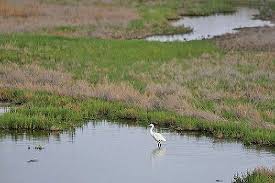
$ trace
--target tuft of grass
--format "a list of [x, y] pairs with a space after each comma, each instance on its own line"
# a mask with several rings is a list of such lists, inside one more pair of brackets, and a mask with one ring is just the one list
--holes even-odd
[[274, 170], [270, 170], [265, 168], [259, 168], [257, 169], [256, 169], [252, 172], [247, 172], [247, 174], [241, 175], [236, 175], [234, 178], [233, 183], [274, 183], [275, 181], [275, 172]]
[[221, 13], [232, 13], [235, 11], [235, 7], [233, 6], [232, 1], [224, 0], [207, 0], [203, 1], [199, 0], [192, 0], [188, 1], [185, 1], [184, 4], [183, 11], [181, 14], [185, 16], [207, 16], [212, 14]]

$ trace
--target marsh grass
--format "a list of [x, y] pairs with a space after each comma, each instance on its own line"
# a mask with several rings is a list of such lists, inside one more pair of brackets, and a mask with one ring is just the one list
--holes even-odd
[[43, 0], [37, 1], [29, 0], [23, 1], [27, 3], [15, 2], [7, 0], [2, 0], [0, 3], [0, 31], [8, 33], [13, 32], [31, 32], [35, 31], [40, 33], [70, 37], [79, 37], [86, 36], [100, 38], [116, 38], [114, 39], [142, 38], [154, 34], [163, 34], [186, 33], [191, 31], [189, 28], [181, 27], [176, 28], [170, 25], [168, 19], [178, 17], [177, 11], [181, 3], [179, 0], [167, 1], [120, 1], [114, 1], [108, 2], [99, 0], [91, 1], [47, 1]]
[[184, 2], [184, 4], [183, 9], [181, 14], [185, 16], [207, 16], [212, 14], [221, 13], [232, 13], [235, 11], [235, 7], [233, 5], [232, 1], [226, 0], [192, 0]]
[[[190, 28], [184, 27], [174, 27], [170, 25], [169, 19], [179, 18], [177, 11], [179, 6], [181, 6], [181, 2], [177, 0], [171, 1], [131, 1], [113, 1], [109, 3], [105, 3], [107, 7], [118, 7], [120, 6], [129, 8], [138, 12], [138, 16], [133, 19], [129, 20], [126, 24], [114, 24], [111, 22], [103, 22], [99, 17], [96, 25], [66, 26], [69, 29], [61, 30], [64, 26], [47, 29], [44, 29], [47, 33], [66, 36], [68, 35], [77, 36], [91, 36], [99, 38], [131, 39], [136, 38], [143, 38], [147, 36], [159, 34], [171, 34], [188, 33], [192, 31]], [[104, 4], [104, 2], [94, 2], [94, 5]], [[73, 29], [75, 31], [67, 31]], [[85, 4], [87, 2], [81, 2]]]
[[[258, 53], [254, 54], [249, 53], [242, 55], [228, 54], [224, 55], [208, 42], [198, 42], [166, 44], [162, 43], [145, 43], [141, 41], [109, 41], [86, 39], [72, 39], [57, 37], [21, 35], [14, 35], [9, 37], [2, 37], [1, 41], [2, 61], [0, 73], [1, 79], [1, 101], [23, 104], [0, 118], [1, 127], [7, 129], [43, 129], [50, 130], [71, 129], [84, 123], [90, 119], [109, 118], [107, 119], [130, 120], [142, 125], [151, 121], [163, 126], [180, 131], [187, 130], [195, 130], [210, 133], [219, 138], [229, 138], [242, 139], [246, 144], [253, 143], [270, 145], [274, 144], [274, 128], [273, 93], [274, 83], [272, 55]], [[94, 80], [97, 73], [105, 77], [105, 80]], [[80, 40], [82, 47], [78, 47]], [[121, 46], [125, 50], [120, 51]], [[80, 49], [74, 51], [75, 47]], [[28, 38], [28, 42], [23, 41]], [[147, 115], [146, 107], [149, 111]], [[139, 44], [143, 46], [142, 50]]]
[[[196, 59], [181, 62], [173, 61], [162, 64], [159, 68], [153, 70], [148, 74], [131, 72], [132, 77], [148, 83], [162, 81], [154, 88], [157, 89], [156, 95], [162, 95], [161, 99], [169, 98], [167, 102], [163, 101], [165, 106], [167, 107], [172, 105], [171, 109], [185, 115], [194, 116], [212, 121], [222, 120], [231, 121], [246, 121], [255, 127], [268, 128], [274, 128], [274, 102], [273, 98], [274, 94], [274, 82], [275, 78], [273, 72], [274, 70], [272, 54], [262, 53], [246, 53], [242, 55], [235, 54], [231, 54], [213, 56], [205, 54]], [[263, 77], [266, 82], [261, 83]], [[146, 87], [154, 86], [150, 84]]]
[[140, 2], [133, 5], [133, 6], [137, 8], [141, 17], [142, 18], [131, 22], [129, 25], [130, 30], [136, 31], [140, 31], [141, 29], [145, 30], [144, 29], [148, 31], [147, 35], [151, 35], [153, 34], [157, 35], [162, 34], [172, 34], [187, 33], [192, 31], [190, 28], [186, 27], [172, 27], [170, 24], [168, 19], [174, 19], [179, 18], [179, 10], [182, 5], [182, 2], [178, 0], [166, 1], [156, 0], [158, 1], [140, 1]]
[[236, 175], [234, 178], [234, 179], [233, 183], [273, 183], [275, 180], [275, 170], [271, 170], [264, 168], [257, 168], [259, 169], [256, 169], [252, 172], [247, 172], [247, 174], [241, 175]]
[[275, 145], [275, 137], [272, 130], [264, 129], [253, 129], [246, 124], [217, 122], [212, 122], [192, 117], [182, 116], [175, 113], [161, 110], [150, 110], [146, 111], [144, 108], [136, 107], [119, 102], [113, 102], [97, 99], [80, 99], [64, 96], [60, 96], [44, 92], [33, 92], [26, 90], [19, 90], [1, 89], [1, 100], [20, 103], [23, 105], [11, 108], [11, 112], [1, 116], [0, 121], [0, 127], [3, 129], [16, 129], [39, 130], [56, 130], [73, 129], [84, 124], [87, 120], [96, 119], [125, 120], [130, 120], [134, 123], [141, 125], [144, 125], [153, 122], [160, 126], [167, 127], [179, 131], [187, 130], [196, 131], [200, 131], [205, 133], [209, 133], [219, 138], [231, 138], [243, 140], [247, 144], [254, 144]]
[[120, 37], [125, 33], [124, 38], [127, 35], [125, 30], [129, 22], [136, 20], [139, 16], [136, 10], [130, 7], [125, 7], [113, 5], [95, 4], [97, 2], [86, 4], [79, 3], [78, 5], [62, 4], [58, 4], [42, 1], [26, 0], [22, 1], [0, 0], [0, 32], [10, 33], [13, 32], [35, 32], [52, 34], [61, 36], [89, 36], [105, 38]]
[[271, 16], [272, 12], [275, 8], [275, 2], [272, 0], [265, 0], [267, 1], [259, 0], [190, 0], [184, 2], [182, 7], [180, 11], [180, 14], [186, 16], [208, 16], [214, 14], [222, 13], [224, 14], [228, 13], [232, 13], [236, 11], [237, 7], [243, 6], [247, 6], [255, 8], [258, 8], [260, 11], [260, 18], [267, 18]]
[[[36, 32], [46, 34], [69, 37], [91, 37], [109, 39], [124, 39], [143, 38], [151, 35], [188, 33], [192, 31], [189, 27], [175, 27], [171, 26], [169, 20], [178, 19], [180, 15], [203, 16], [219, 13], [231, 13], [235, 11], [237, 6], [244, 5], [249, 5], [255, 7], [261, 7], [260, 0], [244, 0], [240, 1], [218, 0], [190, 0], [186, 1], [174, 0], [165, 1], [161, 0], [152, 1], [126, 0], [121, 1], [117, 0], [110, 1], [94, 0], [90, 1], [84, 0], [77, 1], [65, 0], [58, 1], [54, 0], [42, 0], [38, 1], [30, 0], [26, 0], [26, 5], [19, 1], [15, 3], [9, 0], [2, 0], [0, 6], [0, 31], [5, 33], [16, 32]], [[268, 6], [274, 9], [274, 2], [268, 0]]]
[[80, 38], [65, 38], [53, 36], [24, 35], [0, 35], [0, 59], [2, 63], [12, 62], [20, 65], [23, 64], [37, 63], [47, 68], [58, 69], [59, 66], [66, 71], [72, 73], [74, 78], [86, 80], [95, 83], [106, 78], [111, 81], [125, 81], [134, 82], [135, 87], [143, 87], [144, 84], [132, 79], [128, 72], [132, 66], [141, 61], [145, 62], [142, 68], [135, 67], [136, 71], [147, 71], [149, 72], [154, 63], [159, 64], [163, 63], [170, 59], [187, 58], [197, 57], [204, 53], [213, 53], [218, 51], [217, 47], [211, 43], [206, 41], [195, 41], [191, 43], [169, 43], [149, 42], [141, 40], [133, 40], [129, 41], [121, 40], [104, 40]]

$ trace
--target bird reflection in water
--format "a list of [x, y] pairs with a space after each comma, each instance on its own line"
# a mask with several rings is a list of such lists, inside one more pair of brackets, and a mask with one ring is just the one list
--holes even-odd
[[165, 155], [166, 153], [166, 149], [165, 147], [161, 148], [158, 147], [154, 149], [151, 154], [151, 165], [153, 169], [155, 165], [156, 165], [157, 161], [162, 159]]
[[166, 148], [155, 148], [152, 152], [152, 157], [155, 158], [159, 158], [165, 155], [166, 153]]

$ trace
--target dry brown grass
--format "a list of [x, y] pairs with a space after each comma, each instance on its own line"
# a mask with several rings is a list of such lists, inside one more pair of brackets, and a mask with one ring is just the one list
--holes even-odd
[[[185, 116], [192, 116], [210, 121], [226, 121], [230, 120], [245, 121], [249, 122], [252, 127], [269, 128], [275, 129], [274, 119], [275, 117], [275, 112], [272, 108], [265, 106], [272, 106], [274, 101], [275, 91], [275, 68], [273, 62], [274, 58], [271, 53], [252, 53], [238, 54], [230, 53], [222, 57], [206, 55], [196, 59], [166, 62], [159, 66], [152, 64], [153, 68], [150, 73], [132, 69], [128, 74], [133, 78], [147, 84], [143, 92], [138, 91], [130, 83], [124, 82], [119, 82], [115, 83], [104, 80], [97, 84], [93, 85], [84, 80], [75, 80], [71, 74], [55, 70], [47, 70], [36, 65], [29, 65], [21, 66], [10, 64], [2, 64], [0, 67], [0, 87], [14, 87], [35, 90], [44, 90], [64, 95], [79, 97], [92, 97], [99, 98], [111, 101], [120, 101], [130, 104], [153, 109], [162, 109], [172, 111]], [[145, 62], [140, 62], [132, 67], [141, 68]], [[18, 49], [11, 46], [6, 46], [10, 49]]]
[[[242, 29], [236, 34], [229, 34], [216, 38], [215, 39], [218, 46], [227, 50], [244, 50], [271, 51], [275, 51], [275, 38], [274, 40], [275, 34], [275, 28], [274, 26], [272, 27], [266, 27], [246, 28]], [[275, 21], [275, 17], [272, 18], [273, 24]]]
[[273, 168], [274, 169], [261, 168], [257, 168], [255, 171], [261, 174], [266, 175], [270, 177], [275, 177], [275, 169]]
[[[61, 35], [68, 34], [72, 35], [77, 34], [82, 35], [87, 35], [99, 37], [121, 36], [120, 29], [126, 28], [129, 22], [138, 18], [138, 14], [134, 9], [115, 6], [109, 6], [98, 4], [91, 4], [85, 5], [81, 4], [77, 5], [66, 5], [43, 3], [40, 1], [28, 0], [24, 0], [24, 3], [17, 2], [16, 5], [8, 0], [6, 1], [0, 0], [0, 32], [5, 33], [16, 32], [37, 31], [43, 28], [48, 29], [47, 31], [52, 34]], [[73, 32], [68, 32], [53, 28], [56, 27], [61, 27], [64, 26], [75, 26], [79, 27], [77, 31]]]
[[121, 101], [125, 102], [129, 104], [133, 104], [141, 106], [146, 106], [146, 98], [132, 87], [125, 83], [118, 83], [116, 84], [107, 82], [107, 81], [93, 86], [87, 82], [82, 80], [74, 80], [70, 74], [58, 71], [44, 69], [36, 65], [26, 65], [21, 67], [15, 64], [10, 64], [8, 65], [1, 65], [0, 70], [0, 87], [9, 88], [18, 88], [31, 90], [36, 91], [46, 91], [56, 93], [62, 95], [77, 97], [94, 97], [103, 99], [111, 101]]
[[[275, 77], [274, 56], [272, 52], [258, 53], [248, 53], [241, 53], [243, 54], [229, 53], [223, 57], [217, 56], [204, 55], [197, 59], [178, 61], [174, 60], [155, 67], [150, 74], [131, 71], [131, 76], [146, 83], [152, 83], [161, 81], [161, 84], [153, 85], [153, 89], [147, 87], [147, 90], [161, 99], [158, 105], [168, 109], [185, 115], [194, 116], [212, 121], [223, 120], [230, 120], [223, 116], [225, 111], [231, 111], [235, 119], [249, 121], [253, 127], [270, 128], [275, 128], [275, 125], [273, 124], [275, 113], [273, 109], [259, 107], [262, 105], [270, 104], [274, 100], [275, 92]], [[199, 102], [199, 106], [196, 105], [196, 101]], [[147, 85], [152, 88], [151, 84]], [[264, 121], [269, 118], [269, 121]], [[143, 64], [141, 61], [139, 64]]]
[[29, 65], [19, 66], [15, 64], [5, 64], [0, 66], [0, 87], [9, 88], [14, 88], [27, 89], [35, 91], [46, 91], [62, 95], [78, 97], [84, 98], [89, 97], [101, 98], [110, 101], [121, 101], [125, 103], [148, 108], [153, 109], [163, 109], [172, 111], [189, 116], [194, 116], [211, 121], [221, 119], [214, 114], [196, 109], [190, 104], [193, 96], [188, 89], [180, 87], [176, 84], [163, 84], [165, 85], [149, 83], [144, 93], [141, 93], [129, 84], [124, 82], [116, 83], [112, 83], [105, 80], [103, 82], [93, 85], [83, 80], [74, 80], [71, 74], [53, 70], [47, 70], [36, 65]]
[[239, 118], [245, 118], [255, 122], [255, 123], [260, 124], [261, 120], [261, 118], [260, 114], [254, 106], [247, 104], [237, 104], [235, 108], [234, 107], [236, 115]]
[[37, 5], [33, 4], [25, 5], [26, 6], [19, 4], [20, 5], [13, 3], [9, 2], [6, 0], [0, 0], [0, 16], [9, 17], [20, 17], [27, 18], [25, 17], [35, 16], [39, 15], [39, 10]]
[[147, 88], [145, 90], [147, 94], [147, 95], [152, 96], [151, 98], [155, 99], [150, 102], [152, 108], [160, 108], [176, 112], [182, 115], [191, 116], [203, 119], [210, 121], [215, 121], [222, 120], [220, 117], [208, 111], [204, 111], [196, 108], [193, 106], [192, 101], [194, 100], [194, 96], [191, 91], [191, 90], [185, 87], [183, 87], [175, 83], [163, 84], [158, 84], [150, 83], [152, 84], [148, 84]]

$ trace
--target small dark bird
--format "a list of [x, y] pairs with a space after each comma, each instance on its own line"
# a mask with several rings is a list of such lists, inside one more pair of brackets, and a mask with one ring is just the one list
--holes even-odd
[[38, 162], [38, 159], [32, 159], [27, 161], [29, 163], [35, 162]]

